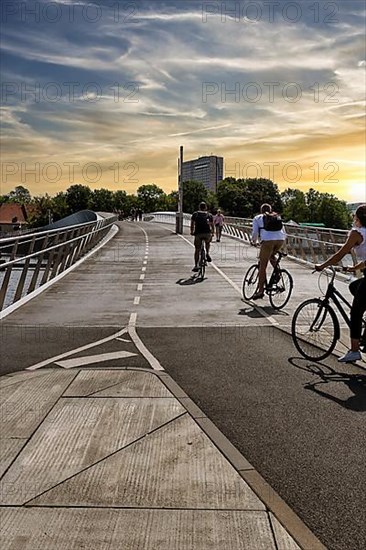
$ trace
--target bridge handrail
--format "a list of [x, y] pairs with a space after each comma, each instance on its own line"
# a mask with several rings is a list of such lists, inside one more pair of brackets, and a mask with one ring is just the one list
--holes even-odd
[[[43, 285], [70, 267], [84, 255], [88, 252], [106, 235], [117, 220], [117, 216], [113, 214], [103, 218], [99, 217], [95, 220], [57, 229], [33, 232], [4, 239], [0, 239], [0, 256], [6, 254], [8, 260], [0, 264], [0, 274], [3, 273], [0, 291], [0, 310], [3, 309], [9, 288], [13, 268], [19, 266], [23, 267], [10, 304], [6, 304], [6, 307], [16, 302], [26, 294], [33, 292], [36, 288]], [[26, 277], [31, 268], [33, 268], [32, 277]], [[37, 262], [31, 265], [31, 260], [37, 258]]]

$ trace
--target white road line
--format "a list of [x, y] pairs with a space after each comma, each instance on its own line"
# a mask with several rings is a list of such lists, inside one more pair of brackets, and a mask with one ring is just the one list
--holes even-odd
[[143, 284], [139, 283], [137, 286], [137, 290], [138, 292], [142, 291], [143, 287]]
[[151, 353], [146, 347], [141, 340], [137, 334], [135, 325], [129, 325], [129, 333], [136, 347], [145, 358], [154, 370], [164, 371], [164, 369], [159, 362]]
[[81, 366], [122, 358], [136, 356], [138, 354], [124, 351], [119, 351], [117, 352], [113, 352], [95, 355], [89, 356], [78, 357], [73, 359], [69, 359], [64, 361], [60, 361], [54, 362], [58, 365], [66, 369], [73, 368]]
[[136, 296], [134, 299], [134, 305], [139, 305], [140, 301], [140, 296]]
[[142, 272], [145, 272], [146, 271], [146, 267], [142, 267]]
[[144, 260], [143, 263], [143, 265], [146, 265], [147, 264], [147, 260]]
[[145, 274], [141, 274], [139, 278], [140, 280], [144, 280], [145, 276]]
[[117, 338], [115, 339], [122, 342], [131, 343], [131, 340], [129, 340], [121, 338]]
[[110, 336], [92, 343], [80, 347], [72, 350], [68, 352], [58, 355], [36, 364], [26, 368], [25, 370], [29, 370], [31, 371], [36, 370], [42, 367], [62, 359], [69, 356], [86, 350], [97, 346], [117, 338], [128, 332], [127, 327]]
[[128, 327], [133, 326], [135, 326], [137, 317], [137, 313], [136, 312], [132, 312], [134, 313], [131, 313], [128, 325]]

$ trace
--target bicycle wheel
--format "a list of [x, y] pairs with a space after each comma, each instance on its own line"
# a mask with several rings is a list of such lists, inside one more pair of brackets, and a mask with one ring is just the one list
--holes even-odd
[[253, 297], [257, 288], [259, 272], [258, 266], [257, 264], [249, 267], [246, 273], [244, 278], [242, 287], [243, 295], [244, 299], [249, 300]]
[[199, 265], [199, 270], [198, 277], [202, 279], [203, 279], [205, 275], [206, 261], [206, 256], [204, 248], [201, 248], [200, 252]]
[[278, 280], [274, 286], [272, 291], [269, 292], [269, 299], [270, 303], [273, 308], [278, 310], [284, 307], [288, 302], [291, 296], [293, 287], [293, 280], [291, 274], [286, 270], [280, 269], [278, 274], [279, 276]]
[[324, 359], [330, 355], [334, 349], [340, 333], [339, 324], [335, 312], [330, 306], [319, 299], [310, 299], [299, 305], [294, 314], [292, 321], [292, 338], [295, 346], [302, 356], [307, 359], [320, 361]]

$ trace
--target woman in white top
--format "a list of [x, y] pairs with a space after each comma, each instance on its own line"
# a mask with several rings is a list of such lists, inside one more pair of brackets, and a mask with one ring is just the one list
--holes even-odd
[[[363, 313], [366, 311], [366, 203], [358, 207], [354, 215], [354, 224], [349, 234], [346, 242], [337, 253], [332, 256], [325, 262], [315, 266], [316, 271], [320, 271], [330, 265], [335, 265], [346, 255], [353, 249], [356, 253], [357, 261], [356, 265], [347, 267], [347, 271], [353, 272], [359, 269], [363, 269], [363, 277], [351, 283], [350, 289], [354, 297], [351, 309], [351, 324], [350, 328], [351, 348], [346, 354], [339, 359], [340, 362], [353, 362], [361, 359], [360, 346]], [[364, 333], [363, 340], [366, 335]]]
[[218, 209], [216, 214], [214, 217], [214, 222], [216, 234], [216, 242], [220, 242], [224, 221], [224, 217], [220, 209]]

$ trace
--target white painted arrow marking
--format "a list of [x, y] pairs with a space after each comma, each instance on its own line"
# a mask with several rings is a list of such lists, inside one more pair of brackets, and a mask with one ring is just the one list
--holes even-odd
[[62, 367], [67, 369], [95, 363], [127, 357], [136, 356], [137, 354], [124, 351], [119, 351], [117, 352], [106, 353], [102, 354], [89, 356], [84, 356], [66, 360], [56, 362], [56, 364]]
[[127, 327], [123, 328], [123, 329], [112, 335], [102, 339], [69, 351], [65, 353], [55, 356], [44, 361], [38, 363], [26, 368], [26, 369], [31, 371], [36, 370], [64, 358], [86, 350], [100, 345], [118, 338], [119, 337], [124, 335], [127, 331]]

